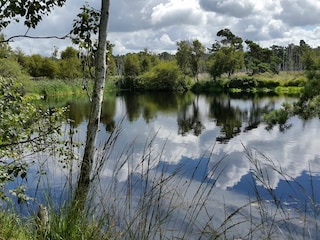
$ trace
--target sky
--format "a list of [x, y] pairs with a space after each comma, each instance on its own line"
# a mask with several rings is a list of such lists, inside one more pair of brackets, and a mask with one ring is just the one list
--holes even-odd
[[[154, 53], [167, 52], [174, 53], [177, 48], [176, 43], [182, 40], [191, 40], [198, 39], [204, 46], [209, 47], [220, 38], [215, 35], [221, 29], [228, 28], [236, 35], [244, 40], [249, 39], [265, 47], [269, 47], [274, 44], [284, 46], [292, 43], [297, 44], [303, 39], [312, 47], [320, 46], [320, 0], [314, 0], [195, 0], [111, 0], [108, 40], [115, 44], [114, 53], [115, 55], [141, 51], [146, 48]], [[36, 29], [30, 29], [27, 35], [40, 36], [63, 36], [71, 30], [73, 20], [80, 11], [80, 7], [87, 2], [92, 7], [100, 9], [101, 0], [67, 0], [66, 5], [61, 8], [57, 8], [40, 23]], [[26, 55], [34, 54], [51, 55], [55, 46], [61, 51], [72, 44], [69, 40], [48, 40], [16, 39], [10, 44], [14, 49], [21, 48]], [[6, 28], [3, 32], [7, 38], [16, 35], [24, 34], [27, 30], [25, 26], [15, 23]]]

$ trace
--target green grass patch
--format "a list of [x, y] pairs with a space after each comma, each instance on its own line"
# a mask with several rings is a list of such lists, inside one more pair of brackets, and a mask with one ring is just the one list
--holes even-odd
[[7, 211], [0, 211], [0, 239], [9, 240], [14, 239], [19, 240], [23, 240], [32, 239], [32, 234], [27, 229], [30, 227], [26, 221], [22, 221], [17, 215], [11, 212]]
[[62, 240], [76, 240], [80, 239], [91, 240], [100, 240], [109, 239], [107, 228], [101, 225], [105, 220], [97, 220], [92, 217], [88, 217], [84, 212], [79, 213], [71, 211], [71, 207], [62, 207], [57, 212], [50, 208], [49, 207], [48, 214], [49, 218], [47, 224], [43, 224], [36, 215], [22, 218], [16, 214], [6, 211], [0, 212], [0, 240], [34, 240], [39, 239]]
[[304, 88], [305, 87], [292, 86], [282, 87], [284, 86], [280, 86], [275, 89], [276, 94], [277, 93], [281, 93], [282, 95], [283, 93], [288, 94], [294, 94], [294, 95], [302, 93], [302, 92]]
[[[24, 94], [29, 95], [45, 97], [57, 97], [61, 96], [80, 95], [86, 94], [86, 89], [88, 89], [89, 93], [92, 93], [93, 85], [93, 80], [73, 79], [71, 80], [51, 79], [43, 78], [45, 79], [30, 80], [26, 80], [22, 82]], [[107, 79], [105, 87], [105, 91], [118, 91], [115, 83], [116, 79], [115, 77], [111, 77]]]
[[67, 82], [63, 80], [58, 80], [42, 79], [40, 80], [31, 80], [27, 82], [25, 82], [24, 87], [25, 94], [29, 95], [30, 94], [34, 94], [47, 97], [50, 96], [66, 95], [70, 95], [76, 92], [80, 91], [81, 87], [78, 82], [74, 81]]

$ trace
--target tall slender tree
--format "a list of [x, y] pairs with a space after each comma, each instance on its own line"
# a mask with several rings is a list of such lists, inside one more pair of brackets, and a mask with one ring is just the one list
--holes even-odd
[[177, 43], [177, 50], [176, 57], [177, 63], [184, 75], [188, 75], [190, 72], [190, 65], [191, 51], [190, 42], [185, 40], [178, 42]]
[[79, 207], [83, 208], [85, 203], [86, 197], [88, 193], [91, 181], [90, 176], [92, 169], [94, 158], [95, 157], [96, 139], [98, 131], [98, 127], [100, 122], [101, 110], [103, 98], [104, 89], [106, 78], [107, 69], [106, 60], [107, 38], [109, 16], [110, 0], [101, 0], [101, 15], [99, 25], [98, 48], [97, 46], [96, 55], [95, 80], [91, 103], [91, 108], [89, 120], [87, 127], [87, 134], [85, 147], [84, 154], [81, 165], [80, 174], [76, 191], [75, 195], [75, 199], [79, 202]]
[[192, 75], [198, 82], [198, 77], [200, 70], [200, 64], [203, 57], [205, 53], [205, 48], [201, 43], [199, 40], [195, 40], [192, 42], [191, 51], [190, 66]]

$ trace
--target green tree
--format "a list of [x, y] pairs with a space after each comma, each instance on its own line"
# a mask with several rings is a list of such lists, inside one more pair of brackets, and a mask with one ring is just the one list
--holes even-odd
[[140, 75], [141, 71], [139, 57], [137, 54], [133, 53], [134, 54], [128, 54], [125, 56], [124, 63], [124, 74], [125, 78], [136, 77]]
[[141, 74], [146, 72], [150, 70], [153, 67], [158, 64], [159, 60], [157, 55], [155, 54], [154, 54], [146, 48], [145, 49], [137, 54], [139, 59], [140, 67], [140, 72]]
[[[90, 174], [92, 170], [92, 165], [94, 161], [95, 145], [98, 128], [100, 122], [102, 102], [107, 69], [106, 63], [107, 63], [106, 55], [107, 43], [107, 33], [109, 17], [110, 0], [101, 0], [101, 10], [89, 14], [90, 19], [93, 19], [89, 28], [85, 28], [81, 23], [88, 15], [84, 14], [77, 19], [74, 24], [75, 30], [79, 25], [78, 32], [75, 34], [88, 43], [88, 48], [92, 47], [90, 40], [84, 37], [88, 31], [99, 34], [95, 56], [95, 78], [91, 102], [91, 108], [89, 120], [87, 128], [87, 135], [83, 158], [81, 164], [80, 174], [78, 184], [75, 195], [76, 209], [83, 210], [90, 185]], [[48, 1], [38, 0], [22, 0], [14, 1], [0, 0], [0, 30], [8, 25], [11, 21], [19, 21], [20, 19], [24, 19], [24, 24], [28, 27], [36, 27], [41, 20], [43, 15], [47, 14], [56, 6], [63, 6], [66, 0], [52, 0]]]
[[60, 60], [59, 63], [59, 68], [57, 75], [59, 78], [66, 79], [74, 79], [82, 77], [82, 73], [79, 59], [75, 59], [74, 58], [67, 60], [68, 59]]
[[79, 58], [79, 54], [78, 50], [74, 49], [74, 48], [69, 46], [69, 48], [68, 46], [65, 50], [61, 51], [61, 55], [60, 53], [61, 59], [66, 59]]
[[[309, 46], [308, 45], [304, 47], [303, 46], [302, 55], [302, 64], [304, 65], [304, 69], [308, 72], [319, 70], [320, 62], [320, 53], [319, 49], [313, 49]], [[313, 76], [309, 77], [312, 78]]]
[[217, 32], [217, 36], [220, 37], [224, 38], [220, 41], [222, 45], [227, 46], [232, 46], [236, 49], [234, 50], [243, 50], [243, 42], [242, 38], [239, 37], [233, 34], [230, 29], [226, 28]]
[[140, 63], [141, 74], [142, 73], [146, 72], [150, 70], [152, 66], [152, 64], [149, 52], [147, 48], [146, 49], [138, 54]]
[[25, 69], [26, 69], [26, 61], [27, 57], [26, 56], [22, 50], [21, 48], [16, 48], [14, 52], [14, 57], [17, 62]]
[[175, 57], [174, 55], [167, 52], [163, 52], [159, 54], [158, 57], [160, 60], [167, 61], [173, 60]]
[[200, 41], [196, 39], [191, 42], [189, 41], [184, 40], [184, 41], [177, 42], [177, 50], [176, 57], [177, 63], [184, 75], [189, 75], [198, 80], [198, 73], [199, 75], [201, 61], [203, 57], [205, 52], [205, 48], [201, 43]]
[[37, 78], [42, 76], [42, 65], [43, 57], [39, 54], [35, 54], [28, 57], [27, 58], [25, 62], [25, 66], [27, 70], [27, 71], [32, 77]]
[[190, 66], [192, 75], [198, 82], [198, 76], [200, 69], [201, 60], [203, 59], [205, 52], [205, 48], [201, 43], [199, 40], [195, 40], [192, 42], [191, 51]]
[[22, 68], [19, 64], [18, 62], [17, 62], [11, 58], [0, 58], [0, 77], [6, 78], [10, 78], [18, 80], [24, 80], [26, 77], [27, 76], [23, 73]]
[[47, 78], [53, 79], [57, 77], [58, 75], [59, 70], [59, 66], [57, 62], [53, 59], [48, 57], [45, 57], [42, 62], [41, 67], [41, 75], [44, 76], [49, 77]]
[[12, 22], [18, 22], [23, 19], [25, 25], [30, 28], [35, 28], [42, 19], [42, 17], [50, 13], [54, 7], [58, 6], [61, 7], [65, 4], [66, 0], [52, 0], [48, 1], [38, 0], [16, 0], [14, 1], [0, 0], [0, 31], [7, 26]]
[[225, 67], [227, 64], [229, 60], [228, 48], [224, 47], [222, 47], [212, 55], [210, 56], [207, 65], [208, 63], [208, 71], [209, 73], [213, 78], [215, 81], [217, 77], [219, 77], [226, 72], [227, 72], [227, 68]]
[[71, 47], [67, 47], [66, 49], [61, 52], [61, 60], [59, 60], [59, 70], [57, 75], [59, 78], [66, 79], [73, 79], [78, 78], [82, 76], [81, 67], [81, 62], [79, 58], [79, 52], [75, 49]]
[[54, 48], [52, 54], [51, 58], [54, 59], [58, 59], [58, 56], [59, 50], [57, 46], [52, 47]]
[[256, 43], [250, 40], [246, 40], [245, 42], [248, 46], [248, 50], [245, 54], [245, 62], [246, 66], [251, 72], [250, 74], [252, 75], [260, 73], [267, 72], [278, 73], [278, 67], [282, 60], [278, 57], [273, 54], [273, 51], [267, 48], [263, 48], [261, 47]]
[[8, 43], [4, 41], [5, 39], [4, 34], [0, 34], [0, 58], [7, 58], [12, 55], [12, 51]]
[[113, 47], [114, 49], [115, 45], [108, 41], [107, 40], [106, 59], [107, 63], [107, 68], [108, 74], [113, 75], [111, 76], [117, 75], [117, 69], [115, 59], [113, 55]]
[[190, 62], [192, 54], [192, 50], [189, 41], [183, 40], [184, 41], [177, 42], [177, 46], [176, 59], [177, 63], [184, 75], [189, 75], [190, 73]]
[[208, 70], [211, 76], [215, 79], [225, 73], [227, 72], [229, 79], [233, 73], [237, 70], [241, 69], [244, 64], [244, 58], [242, 40], [241, 38], [236, 36], [228, 29], [223, 29], [218, 32], [216, 36], [223, 37], [223, 39], [213, 44], [210, 50], [211, 54], [209, 57], [208, 66]]

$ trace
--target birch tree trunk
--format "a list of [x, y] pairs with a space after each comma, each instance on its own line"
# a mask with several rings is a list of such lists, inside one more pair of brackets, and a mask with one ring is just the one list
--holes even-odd
[[98, 46], [95, 58], [96, 58], [95, 67], [95, 79], [94, 86], [91, 103], [91, 107], [89, 121], [87, 127], [87, 133], [84, 154], [81, 165], [79, 177], [75, 195], [75, 202], [78, 202], [78, 208], [83, 208], [89, 191], [91, 178], [90, 177], [93, 165], [94, 157], [95, 157], [96, 141], [100, 120], [104, 89], [106, 78], [107, 67], [106, 60], [106, 49], [108, 26], [109, 16], [110, 0], [101, 0], [101, 14], [99, 26]]

